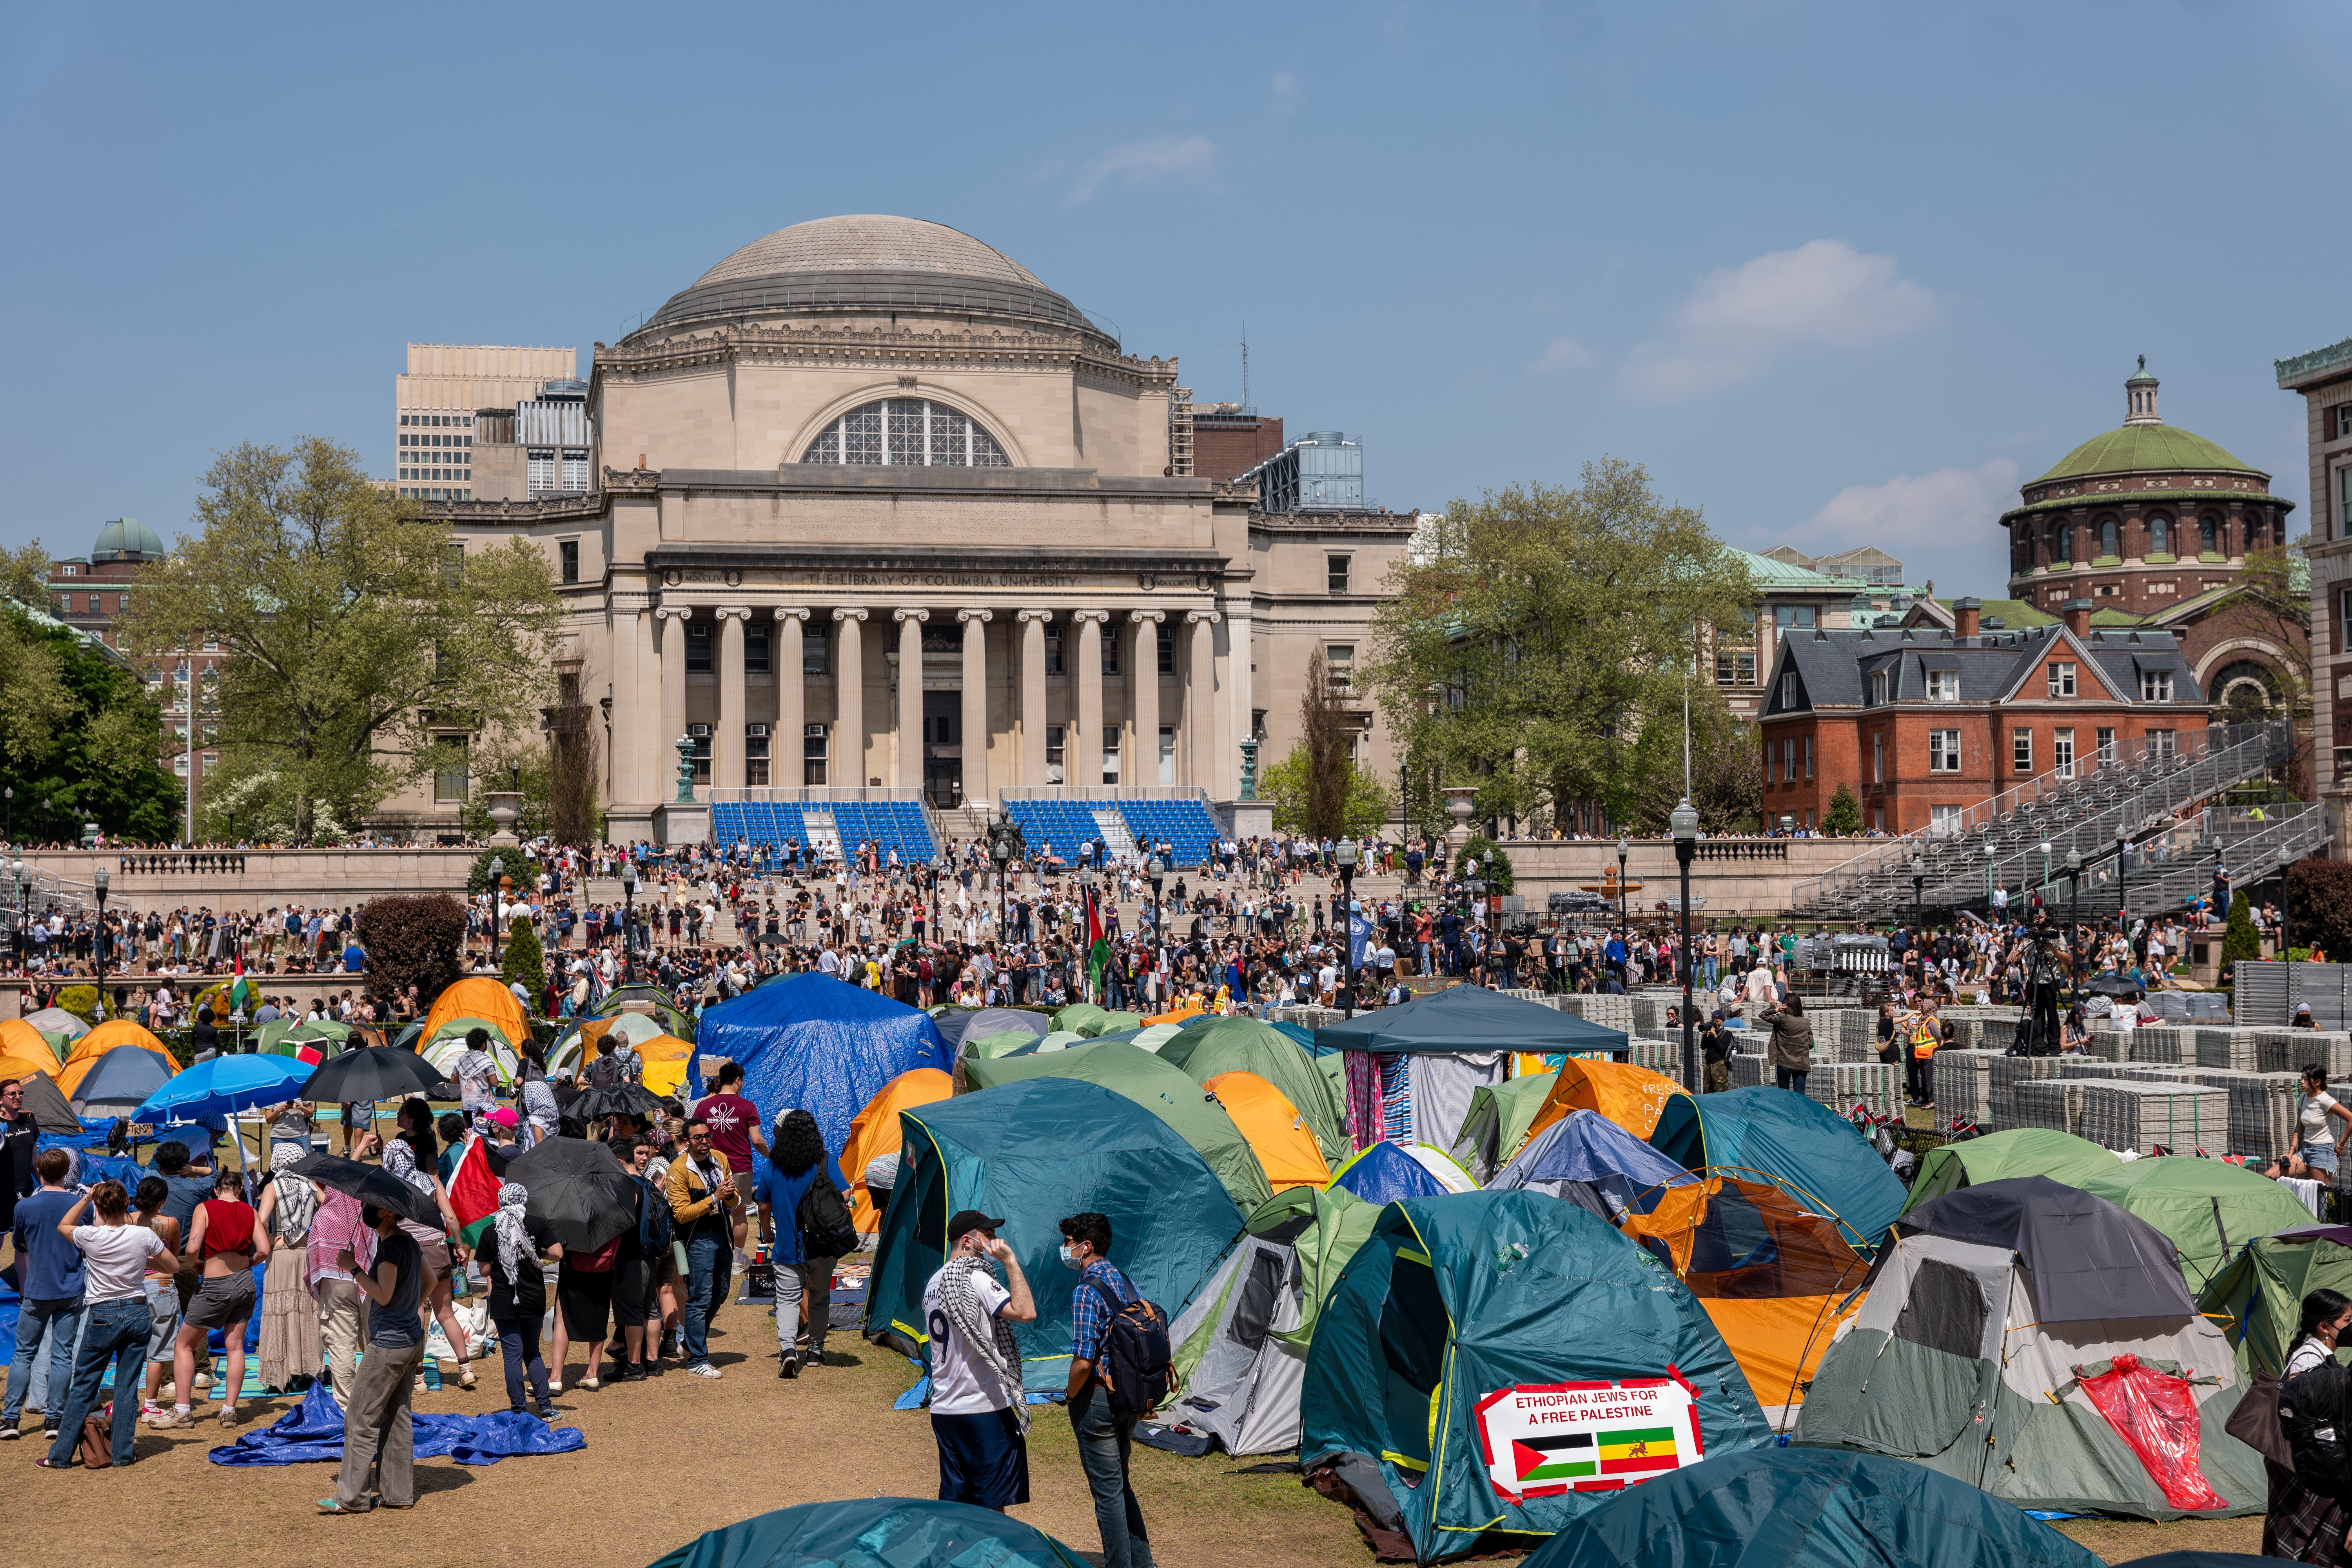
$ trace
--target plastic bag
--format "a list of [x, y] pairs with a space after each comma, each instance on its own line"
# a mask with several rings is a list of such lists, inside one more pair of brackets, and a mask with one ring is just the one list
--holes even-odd
[[2134, 1354], [2113, 1357], [2109, 1373], [2079, 1380], [2084, 1394], [2137, 1455], [2172, 1507], [2186, 1510], [2221, 1510], [2230, 1504], [2209, 1486], [2200, 1469], [2200, 1428], [2196, 1401], [2188, 1382], [2145, 1367]]

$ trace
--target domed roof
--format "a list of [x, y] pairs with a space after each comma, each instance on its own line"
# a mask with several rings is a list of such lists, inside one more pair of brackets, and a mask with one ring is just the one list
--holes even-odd
[[821, 314], [946, 318], [966, 321], [985, 319], [1077, 329], [1116, 353], [1118, 332], [1108, 323], [1096, 321], [1001, 251], [957, 229], [925, 220], [882, 215], [850, 215], [811, 220], [775, 231], [730, 253], [656, 311], [630, 339], [713, 319], [773, 318]]
[[957, 229], [925, 220], [882, 215], [854, 215], [812, 220], [777, 230], [735, 251], [698, 279], [696, 287], [751, 279], [830, 273], [895, 272], [963, 279], [1036, 290], [1046, 287], [1034, 275], [996, 249]]
[[164, 546], [154, 531], [135, 519], [127, 517], [110, 521], [104, 525], [92, 548], [90, 559], [95, 563], [121, 560], [128, 556], [160, 557], [165, 553]]
[[2051, 469], [2031, 483], [2037, 485], [2053, 480], [2087, 476], [2183, 469], [2235, 471], [2254, 474], [2259, 472], [2210, 440], [2177, 426], [2139, 423], [2101, 434], [2081, 444]]

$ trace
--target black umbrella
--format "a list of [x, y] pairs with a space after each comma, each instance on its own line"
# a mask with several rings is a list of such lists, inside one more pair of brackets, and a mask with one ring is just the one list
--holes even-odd
[[635, 1224], [635, 1195], [632, 1179], [605, 1143], [559, 1136], [546, 1141], [508, 1163], [505, 1179], [523, 1184], [529, 1194], [527, 1213], [546, 1222], [556, 1237], [569, 1251], [595, 1251]]
[[565, 1110], [567, 1113], [585, 1122], [622, 1113], [644, 1116], [659, 1113], [665, 1106], [659, 1098], [635, 1083], [623, 1083], [615, 1086], [589, 1088], [575, 1098]]
[[434, 1196], [422, 1193], [380, 1165], [314, 1152], [288, 1167], [294, 1174], [437, 1230], [446, 1223]]
[[2137, 997], [2141, 994], [2143, 986], [2123, 976], [2113, 974], [2103, 974], [2090, 982], [2086, 987], [2088, 994], [2114, 997]]
[[346, 1104], [403, 1099], [414, 1095], [450, 1098], [457, 1092], [441, 1071], [415, 1051], [393, 1047], [373, 1047], [345, 1051], [323, 1062], [303, 1086], [299, 1097], [317, 1104]]

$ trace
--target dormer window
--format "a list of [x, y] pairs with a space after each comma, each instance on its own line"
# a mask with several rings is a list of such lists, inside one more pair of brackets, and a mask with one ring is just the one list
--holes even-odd
[[1780, 707], [1784, 710], [1792, 710], [1798, 707], [1798, 678], [1791, 672], [1783, 675], [1780, 686]]
[[1871, 702], [1874, 706], [1885, 704], [1889, 699], [1889, 683], [1887, 672], [1882, 670], [1874, 673], [1871, 678]]
[[1959, 679], [1958, 670], [1937, 669], [1927, 671], [1926, 678], [1927, 700], [1942, 702], [1957, 702], [1959, 699]]

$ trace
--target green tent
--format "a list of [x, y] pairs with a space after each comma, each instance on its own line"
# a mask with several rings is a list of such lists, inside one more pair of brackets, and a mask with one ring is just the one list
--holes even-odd
[[1120, 1042], [1094, 1042], [1065, 1049], [990, 1058], [968, 1058], [963, 1065], [968, 1084], [978, 1090], [1043, 1076], [1079, 1079], [1098, 1084], [1151, 1111], [1201, 1154], [1245, 1213], [1271, 1197], [1271, 1187], [1251, 1145], [1222, 1105], [1185, 1074], [1154, 1054]]
[[2151, 1224], [2177, 1247], [2191, 1293], [2199, 1293], [2252, 1239], [2312, 1224], [2312, 1215], [2284, 1186], [2240, 1167], [2210, 1159], [2182, 1155], [2120, 1162], [2094, 1177], [2069, 1184], [2105, 1198]]
[[1107, 1010], [1093, 1004], [1081, 1002], [1067, 1005], [1052, 1016], [1054, 1030], [1072, 1032], [1090, 1037], [1127, 1028], [1141, 1028], [1145, 1021], [1142, 1016], [1132, 1012]]
[[656, 1560], [654, 1568], [1082, 1568], [1085, 1560], [1034, 1527], [999, 1513], [963, 1503], [877, 1496], [848, 1501], [811, 1503], [763, 1514], [706, 1532]]
[[1483, 1186], [1515, 1156], [1525, 1141], [1530, 1122], [1545, 1102], [1559, 1074], [1557, 1069], [1508, 1079], [1499, 1085], [1475, 1088], [1467, 1111], [1450, 1151], [1451, 1157]]
[[1646, 1252], [1593, 1214], [1545, 1194], [1520, 1189], [1407, 1200], [1387, 1205], [1328, 1300], [1309, 1352], [1302, 1394], [1304, 1468], [1333, 1464], [1375, 1517], [1395, 1516], [1423, 1563], [1463, 1553], [1497, 1535], [1549, 1535], [1625, 1485], [1722, 1453], [1769, 1447], [1775, 1438], [1731, 1352], [1696, 1299]]
[[1945, 1145], [1929, 1152], [1922, 1159], [1903, 1209], [1906, 1213], [1934, 1197], [1972, 1184], [2018, 1176], [2042, 1175], [2070, 1185], [2081, 1186], [2086, 1178], [2114, 1170], [2118, 1157], [2097, 1144], [2053, 1129], [2015, 1129]]
[[[2273, 1236], [2253, 1240], [2214, 1277], [2199, 1299], [2200, 1310], [2222, 1325], [2225, 1337], [2235, 1351], [2241, 1372], [2277, 1375], [2299, 1329], [2301, 1301], [2312, 1289], [2329, 1289], [2352, 1298], [2352, 1247], [2323, 1237]], [[2352, 1355], [2348, 1346], [2338, 1356]]]
[[1249, 1071], [1278, 1089], [1312, 1131], [1327, 1163], [1337, 1163], [1353, 1151], [1347, 1129], [1344, 1101], [1306, 1050], [1265, 1023], [1244, 1017], [1218, 1017], [1202, 1028], [1185, 1027], [1157, 1047], [1159, 1058], [1181, 1069], [1197, 1084], [1228, 1071]]
[[1244, 1216], [1203, 1159], [1165, 1122], [1108, 1088], [1065, 1078], [1041, 1077], [901, 1111], [901, 1164], [875, 1251], [864, 1325], [868, 1338], [911, 1355], [923, 1355], [929, 1339], [921, 1298], [943, 1258], [945, 1224], [953, 1213], [971, 1207], [1007, 1220], [999, 1236], [1013, 1247], [1034, 1292], [1038, 1319], [1012, 1326], [1028, 1389], [1041, 1392], [1066, 1387], [1075, 1276], [1059, 1263], [1059, 1218], [1088, 1210], [1108, 1215], [1115, 1236], [1109, 1257], [1144, 1295], [1176, 1318], [1244, 1226]]
[[968, 1037], [962, 1044], [961, 1054], [965, 1059], [982, 1059], [1003, 1056], [1037, 1043], [1037, 1037], [1023, 1029], [1008, 1029], [976, 1037]]

